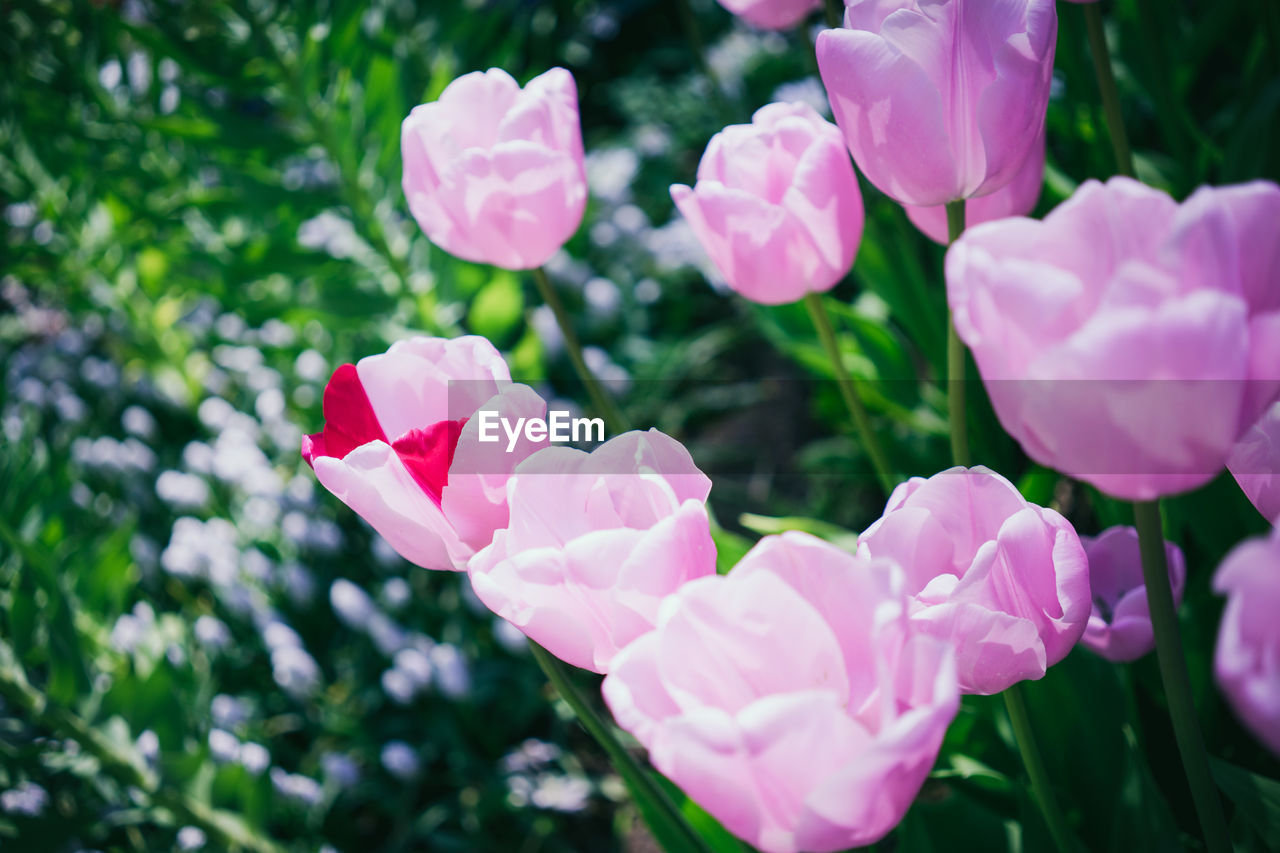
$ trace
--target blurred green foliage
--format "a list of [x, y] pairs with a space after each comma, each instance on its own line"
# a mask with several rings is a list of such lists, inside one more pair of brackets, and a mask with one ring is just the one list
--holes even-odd
[[[300, 433], [321, 425], [320, 394], [329, 371], [413, 332], [485, 334], [507, 353], [515, 375], [549, 393], [581, 399], [553, 325], [526, 277], [460, 262], [430, 247], [409, 217], [399, 188], [399, 121], [462, 72], [501, 65], [523, 80], [556, 63], [571, 68], [579, 84], [593, 198], [583, 228], [549, 269], [600, 372], [637, 422], [680, 436], [712, 477], [723, 570], [761, 533], [801, 527], [846, 543], [883, 505], [834, 388], [802, 308], [753, 306], [707, 286], [713, 272], [673, 212], [667, 185], [691, 180], [707, 138], [774, 98], [821, 98], [807, 32], [771, 35], [748, 30], [708, 0], [691, 0], [716, 85], [699, 71], [673, 0], [475, 0], [309, 3], [26, 0], [0, 7], [0, 401], [0, 849], [22, 851], [217, 849], [540, 851], [645, 849], [646, 840], [605, 761], [549, 694], [518, 639], [470, 601], [465, 580], [409, 567], [315, 482], [296, 454]], [[1140, 177], [1181, 197], [1200, 184], [1280, 177], [1280, 6], [1270, 0], [1121, 0], [1104, 4]], [[1152, 660], [1114, 668], [1079, 650], [1027, 692], [1035, 725], [1075, 831], [1088, 849], [1126, 852], [1194, 847], [1195, 827]], [[851, 371], [865, 382], [873, 415], [899, 470], [924, 476], [948, 466], [941, 375], [945, 322], [940, 249], [914, 231], [899, 208], [864, 184], [869, 219], [854, 274], [828, 297]], [[1209, 667], [1220, 604], [1207, 587], [1213, 567], [1234, 542], [1264, 526], [1228, 477], [1167, 504], [1167, 530], [1186, 550], [1191, 573], [1182, 620], [1199, 707], [1242, 850], [1275, 845], [1280, 769], [1237, 724], [1215, 691]], [[969, 697], [919, 802], [883, 850], [1044, 850], [1047, 834], [1028, 797], [1004, 712], [990, 698]], [[1063, 2], [1042, 213], [1085, 180], [1113, 173], [1079, 8]], [[1083, 533], [1128, 520], [1127, 508], [1030, 465], [980, 405], [972, 428], [976, 456], [1070, 516]]]

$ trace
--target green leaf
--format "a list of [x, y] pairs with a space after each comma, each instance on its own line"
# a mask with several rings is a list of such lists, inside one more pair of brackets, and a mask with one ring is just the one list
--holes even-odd
[[845, 528], [819, 519], [798, 516], [774, 517], [745, 513], [739, 516], [739, 523], [744, 527], [762, 535], [774, 535], [793, 530], [802, 531], [826, 540], [847, 551], [853, 552], [857, 547], [858, 534]]
[[1212, 771], [1222, 793], [1235, 804], [1239, 811], [1264, 840], [1280, 839], [1280, 782], [1253, 773], [1221, 760], [1211, 759]]

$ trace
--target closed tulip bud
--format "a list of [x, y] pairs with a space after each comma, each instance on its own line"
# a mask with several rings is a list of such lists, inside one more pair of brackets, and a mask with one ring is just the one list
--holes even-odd
[[699, 165], [696, 186], [674, 185], [670, 195], [731, 288], [757, 303], [772, 304], [795, 302], [810, 292], [823, 292], [834, 286], [851, 268], [861, 237], [865, 217], [857, 181], [837, 128], [804, 103], [769, 104], [756, 112], [750, 125], [730, 125], [712, 138]]
[[431, 242], [459, 258], [515, 270], [543, 265], [577, 230], [584, 212], [587, 194], [576, 85], [570, 72], [556, 67], [530, 81], [523, 89], [504, 71], [497, 68], [463, 75], [448, 85], [437, 101], [416, 106], [402, 124], [403, 189], [412, 214]]
[[1042, 134], [1048, 100], [1057, 30], [1055, 0], [1013, 0], [996, 4], [941, 0], [849, 0], [843, 28], [824, 30], [817, 39], [818, 62], [836, 120], [860, 169], [874, 185], [901, 204], [932, 206], [993, 193], [1013, 181]]
[[1280, 402], [1272, 405], [1233, 448], [1227, 461], [1227, 466], [1248, 498], [1265, 518], [1273, 523], [1280, 520]]
[[705, 503], [711, 485], [679, 442], [655, 430], [619, 435], [589, 453], [561, 446], [543, 449], [521, 464], [507, 485], [511, 524], [470, 561], [469, 571], [474, 591], [482, 602], [553, 654], [571, 664], [604, 673], [617, 651], [652, 628], [662, 599], [690, 579], [715, 573], [715, 555]]
[[1275, 529], [1269, 538], [1250, 540], [1236, 547], [1220, 565], [1213, 582], [1215, 591], [1228, 597], [1221, 621], [1215, 656], [1215, 675], [1219, 685], [1237, 714], [1254, 735], [1274, 753], [1280, 757], [1280, 621], [1276, 618], [1280, 610], [1280, 529]]
[[507, 364], [485, 338], [470, 336], [450, 340], [421, 337], [395, 343], [388, 352], [337, 368], [324, 391], [324, 431], [303, 438], [302, 454], [324, 486], [365, 519], [402, 557], [424, 568], [463, 570], [469, 557], [491, 541], [494, 531], [507, 525], [505, 482], [516, 465], [538, 448], [523, 439], [508, 453], [504, 444], [481, 444], [473, 413], [480, 409], [492, 410], [514, 422], [519, 417], [543, 417], [546, 403], [527, 386], [511, 384]]
[[1126, 500], [1147, 500], [1197, 487], [1218, 475], [1234, 445], [1280, 391], [1280, 187], [1268, 182], [1199, 190], [1180, 206], [1164, 193], [1127, 178], [1114, 178], [1105, 185], [1090, 180], [1041, 222], [1012, 217], [971, 228], [948, 251], [946, 262], [948, 296], [958, 336], [970, 347], [1000, 422], [1033, 459]]
[[762, 29], [782, 30], [791, 28], [802, 22], [811, 12], [822, 7], [824, 0], [716, 0], [722, 7], [751, 24]]
[[[1133, 661], [1154, 650], [1155, 642], [1143, 576], [1138, 534], [1134, 527], [1115, 526], [1094, 537], [1081, 537], [1088, 560], [1093, 607], [1080, 643], [1105, 659], [1115, 662]], [[1184, 556], [1176, 544], [1166, 541], [1165, 546], [1170, 583], [1176, 608], [1181, 603], [1186, 573]]]
[[1048, 667], [1063, 659], [1083, 633], [1090, 611], [1089, 563], [1073, 526], [1057, 512], [1027, 502], [1009, 481], [991, 470], [981, 467], [948, 469], [927, 479], [915, 477], [898, 486], [889, 498], [884, 514], [859, 537], [858, 555], [892, 559], [906, 570], [908, 594], [912, 596], [912, 620], [922, 630], [952, 643], [956, 649], [959, 682], [963, 693], [994, 694], [1021, 680], [1042, 678]]
[[727, 576], [712, 576], [688, 583], [663, 603], [656, 627], [617, 655], [602, 690], [615, 719], [648, 749], [651, 763], [732, 832], [766, 853], [825, 852], [873, 844], [899, 823], [929, 773], [959, 702], [953, 650], [947, 643], [923, 634], [909, 618], [902, 571], [890, 561], [860, 559], [807, 534], [794, 532], [762, 539]]
[[[992, 193], [968, 200], [965, 205], [966, 223], [968, 227], [1012, 216], [1026, 216], [1034, 209], [1039, 199], [1044, 180], [1045, 146], [1043, 138], [1033, 149], [1011, 182]], [[948, 223], [945, 205], [926, 207], [906, 205], [905, 209], [910, 220], [919, 230], [936, 243], [945, 245], [949, 242]]]

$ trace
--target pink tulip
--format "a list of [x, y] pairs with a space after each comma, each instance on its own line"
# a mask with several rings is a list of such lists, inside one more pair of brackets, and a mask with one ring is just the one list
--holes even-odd
[[[1011, 216], [1029, 215], [1038, 202], [1044, 180], [1045, 146], [1042, 136], [1010, 183], [990, 194], [971, 199], [966, 204], [966, 227]], [[910, 220], [922, 233], [939, 244], [946, 245], [949, 241], [948, 225], [945, 205], [928, 207], [905, 205], [905, 209]]]
[[946, 255], [948, 295], [959, 337], [971, 348], [1000, 422], [1032, 458], [1126, 500], [1148, 500], [1201, 485], [1219, 474], [1233, 445], [1280, 391], [1280, 187], [1265, 181], [1220, 189], [1202, 188], [1180, 206], [1163, 193], [1126, 178], [1114, 178], [1105, 185], [1090, 180], [1041, 222], [1012, 217], [968, 230]]
[[672, 185], [671, 196], [729, 285], [748, 299], [764, 304], [779, 304], [797, 301], [809, 292], [827, 291], [850, 270], [863, 231], [864, 213], [856, 178], [837, 128], [822, 118], [812, 107], [801, 103], [774, 103], [757, 110], [750, 125], [730, 125], [712, 138], [699, 165], [696, 186]]
[[647, 747], [652, 764], [731, 831], [767, 853], [837, 850], [874, 843], [900, 821], [933, 766], [947, 726], [959, 708], [953, 650], [945, 643], [920, 633], [908, 618], [901, 570], [890, 562], [859, 559], [807, 534], [794, 532], [762, 539], [728, 576], [712, 576], [686, 584], [663, 604], [656, 628], [619, 652], [603, 685], [604, 697], [619, 724]]
[[462, 570], [472, 555], [491, 541], [494, 531], [507, 525], [505, 483], [514, 467], [538, 447], [522, 438], [508, 454], [506, 442], [482, 445], [472, 415], [479, 409], [493, 410], [510, 419], [544, 416], [546, 404], [529, 387], [511, 384], [507, 364], [487, 340], [470, 335], [452, 340], [418, 337], [396, 343], [383, 355], [371, 356], [337, 368], [326, 387], [323, 402], [325, 421], [323, 432], [303, 437], [302, 454], [322, 484], [359, 514], [407, 560], [425, 568]]
[[584, 212], [587, 194], [576, 86], [571, 73], [556, 67], [530, 81], [523, 89], [504, 71], [497, 68], [461, 76], [446, 87], [437, 101], [416, 106], [402, 124], [403, 188], [412, 214], [429, 239], [445, 251], [464, 259], [511, 269], [528, 269], [542, 265], [576, 232]]
[[859, 537], [859, 556], [891, 559], [906, 569], [908, 594], [913, 595], [912, 620], [924, 631], [953, 643], [957, 651], [957, 668], [962, 692], [992, 695], [1023, 679], [1037, 679], [1069, 652], [1083, 633], [1090, 611], [1089, 565], [1074, 527], [1057, 512], [1027, 502], [1007, 479], [982, 466], [967, 469], [955, 467], [926, 479], [915, 477], [900, 485], [891, 494], [884, 514]]
[[1221, 564], [1214, 578], [1214, 589], [1228, 598], [1220, 625], [1215, 660], [1215, 673], [1219, 685], [1241, 720], [1271, 751], [1280, 756], [1280, 622], [1277, 618], [1280, 608], [1280, 529], [1275, 529], [1269, 538], [1249, 540], [1236, 547]]
[[903, 204], [930, 206], [993, 193], [1013, 180], [1042, 134], [1049, 93], [1058, 21], [1053, 0], [1009, 0], [997, 4], [941, 0], [848, 0], [844, 28], [826, 30], [817, 37], [817, 58], [835, 118], [861, 171], [883, 192]]
[[1274, 523], [1280, 522], [1280, 402], [1271, 406], [1258, 422], [1254, 424], [1232, 450], [1227, 461], [1227, 466], [1244, 492], [1263, 516]]
[[468, 567], [474, 590], [481, 601], [556, 656], [575, 666], [605, 673], [617, 651], [652, 628], [662, 599], [691, 579], [714, 573], [716, 556], [705, 505], [711, 485], [679, 442], [655, 430], [618, 435], [590, 453], [564, 447], [551, 447], [537, 453], [519, 466], [506, 487], [511, 513], [509, 528], [496, 532], [492, 544], [474, 556]]
[[[1114, 526], [1095, 537], [1081, 537], [1088, 560], [1093, 607], [1080, 643], [1102, 657], [1113, 662], [1133, 661], [1153, 651], [1155, 643], [1142, 569], [1138, 535], [1134, 527]], [[1165, 541], [1169, 577], [1176, 607], [1181, 604], [1186, 572], [1184, 555], [1175, 543]]]
[[822, 7], [824, 0], [716, 0], [726, 10], [759, 28], [778, 30], [788, 29], [800, 23], [813, 11]]

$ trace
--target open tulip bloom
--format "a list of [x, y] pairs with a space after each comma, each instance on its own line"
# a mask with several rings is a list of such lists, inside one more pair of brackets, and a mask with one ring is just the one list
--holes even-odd
[[566, 447], [545, 448], [522, 462], [506, 485], [511, 522], [467, 566], [475, 592], [487, 606], [567, 663], [603, 673], [618, 650], [653, 627], [662, 600], [689, 580], [715, 573], [715, 555], [705, 503], [711, 486], [682, 445], [657, 430], [620, 434], [589, 453]]
[[[1142, 571], [1138, 532], [1133, 527], [1119, 526], [1107, 529], [1095, 537], [1081, 537], [1088, 560], [1093, 606], [1080, 644], [1108, 660], [1122, 662], [1136, 660], [1153, 650], [1155, 641]], [[1165, 542], [1166, 558], [1175, 607], [1181, 604], [1186, 574], [1185, 557], [1176, 544]]]
[[1090, 609], [1088, 563], [1075, 529], [1057, 512], [1028, 503], [1006, 479], [984, 467], [950, 469], [927, 479], [914, 478], [900, 485], [890, 497], [884, 514], [858, 538], [859, 556], [891, 559], [905, 569], [913, 623], [921, 630], [955, 645], [960, 686], [966, 693], [995, 694], [1024, 679], [1037, 679], [1069, 652], [1083, 633]]
[[793, 532], [761, 540], [727, 576], [714, 576], [687, 583], [664, 602], [655, 628], [619, 652], [603, 685], [604, 696], [618, 723], [647, 747], [652, 763], [734, 833], [767, 853], [840, 850], [875, 842], [900, 821], [932, 767], [959, 700], [952, 647], [924, 632], [911, 618], [902, 571], [890, 561], [857, 558], [807, 534]]
[[1268, 182], [1199, 190], [1180, 206], [1166, 194], [1127, 178], [1113, 178], [1105, 185], [1090, 180], [1042, 221], [1011, 217], [967, 230], [946, 256], [947, 292], [959, 337], [970, 347], [1000, 422], [1031, 458], [1127, 500], [1148, 500], [1200, 486], [1219, 474], [1234, 446], [1280, 392], [1280, 293], [1275, 272], [1280, 266], [1280, 187]]
[[507, 524], [506, 481], [516, 465], [538, 447], [523, 437], [508, 454], [500, 444], [481, 444], [473, 413], [482, 407], [512, 419], [543, 416], [546, 403], [528, 387], [511, 383], [506, 362], [486, 339], [472, 336], [452, 340], [419, 337], [395, 343], [388, 352], [337, 368], [324, 391], [324, 431], [303, 438], [302, 454], [322, 484], [364, 518], [402, 557], [424, 568], [463, 570], [469, 558]]

